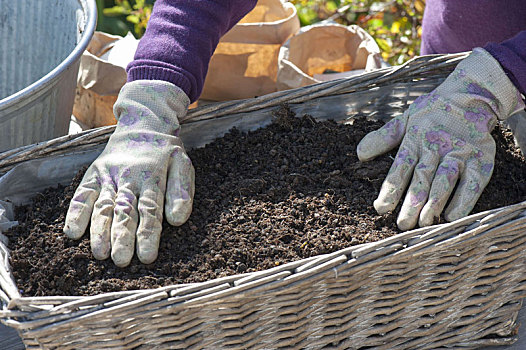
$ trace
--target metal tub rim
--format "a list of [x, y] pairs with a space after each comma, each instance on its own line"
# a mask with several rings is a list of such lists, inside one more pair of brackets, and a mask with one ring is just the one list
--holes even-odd
[[78, 61], [88, 45], [95, 31], [97, 19], [97, 10], [95, 0], [77, 0], [80, 4], [84, 11], [85, 17], [85, 24], [81, 38], [71, 53], [58, 65], [48, 73], [33, 83], [18, 91], [0, 100], [0, 118], [11, 113], [13, 108], [20, 108], [20, 106], [29, 103], [39, 96], [46, 87], [53, 85], [61, 78], [62, 74]]

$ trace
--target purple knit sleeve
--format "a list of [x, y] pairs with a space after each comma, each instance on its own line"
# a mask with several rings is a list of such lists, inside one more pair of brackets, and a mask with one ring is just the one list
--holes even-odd
[[526, 2], [522, 0], [506, 0], [505, 2], [492, 0], [426, 0], [422, 26], [421, 54], [450, 53], [469, 51], [476, 47], [482, 47], [491, 42], [502, 42], [511, 38], [521, 31], [526, 30]]
[[181, 88], [189, 97], [192, 102], [198, 99], [201, 94], [210, 59], [221, 37], [254, 7], [258, 0], [156, 0], [145, 34], [139, 43], [134, 59], [127, 67], [128, 82], [136, 80], [161, 80], [170, 82]]
[[522, 31], [515, 36], [507, 40], [500, 43], [489, 43], [483, 48], [486, 50], [496, 59], [497, 59], [510, 79], [522, 94], [526, 96], [526, 31]]

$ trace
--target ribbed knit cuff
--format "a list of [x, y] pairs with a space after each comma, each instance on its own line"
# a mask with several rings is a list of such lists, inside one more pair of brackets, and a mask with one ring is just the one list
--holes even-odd
[[196, 92], [192, 91], [192, 85], [187, 77], [182, 73], [168, 68], [151, 66], [137, 66], [133, 67], [128, 67], [127, 76], [127, 82], [132, 82], [138, 80], [159, 80], [169, 82], [177, 86], [189, 97], [191, 102], [194, 102], [198, 97]]
[[495, 58], [483, 48], [476, 47], [468, 57], [461, 61], [450, 75], [436, 90], [440, 92], [444, 91], [445, 93], [453, 91], [460, 92], [465, 92], [470, 95], [472, 100], [478, 100], [483, 101], [489, 105], [499, 120], [503, 120], [507, 118], [512, 114], [524, 108], [524, 103], [518, 90]]
[[114, 105], [114, 114], [118, 121], [117, 130], [123, 129], [132, 130], [148, 130], [166, 134], [177, 135], [181, 119], [186, 115], [189, 103], [188, 97], [180, 88], [166, 81], [152, 80], [137, 80], [125, 84], [120, 91], [116, 102]]
[[497, 60], [508, 77], [522, 94], [526, 96], [526, 73], [521, 68], [526, 66], [522, 58], [514, 51], [504, 45], [496, 43], [489, 43], [483, 48], [488, 52]]

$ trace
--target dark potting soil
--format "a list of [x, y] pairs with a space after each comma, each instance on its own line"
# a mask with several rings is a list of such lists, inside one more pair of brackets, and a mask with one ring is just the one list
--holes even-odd
[[[127, 268], [117, 268], [110, 259], [99, 261], [94, 259], [90, 250], [89, 232], [79, 241], [70, 240], [61, 232], [70, 200], [83, 175], [81, 171], [70, 185], [47, 190], [35, 197], [32, 205], [17, 208], [18, 226], [8, 232], [11, 252], [11, 264], [18, 287], [25, 296], [62, 295], [93, 295], [105, 292], [151, 288], [173, 284], [199, 282], [224, 276], [267, 269], [288, 262], [334, 251], [357, 244], [380, 240], [400, 232], [396, 227], [397, 210], [391, 214], [377, 215], [372, 204], [391, 165], [394, 152], [367, 163], [358, 162], [355, 150], [357, 144], [365, 134], [380, 127], [381, 123], [356, 120], [353, 126], [326, 122], [317, 123], [310, 117], [294, 118], [285, 106], [276, 113], [273, 125], [247, 134], [234, 130], [203, 148], [188, 152], [196, 169], [196, 192], [193, 212], [188, 222], [178, 228], [164, 223], [158, 259], [150, 265], [143, 265], [135, 258]], [[497, 141], [496, 165], [493, 178], [473, 211], [477, 212], [526, 200], [526, 162], [515, 147], [510, 133], [497, 128], [493, 134]]]

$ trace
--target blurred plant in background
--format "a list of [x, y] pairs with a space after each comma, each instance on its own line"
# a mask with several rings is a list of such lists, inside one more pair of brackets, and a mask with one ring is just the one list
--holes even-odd
[[142, 37], [146, 28], [152, 10], [153, 4], [155, 0], [97, 0], [98, 19], [97, 30], [113, 34], [124, 36], [130, 31], [138, 38]]
[[[421, 37], [421, 24], [426, 0], [331, 0], [327, 1], [315, 0], [290, 0], [296, 7], [302, 25], [308, 25], [325, 20], [332, 20], [345, 25], [355, 24], [363, 28], [374, 37], [382, 51], [383, 59], [393, 65], [398, 65], [419, 54]], [[99, 13], [97, 30], [123, 36], [130, 30], [138, 39], [143, 35], [155, 0], [97, 0], [97, 4]]]

